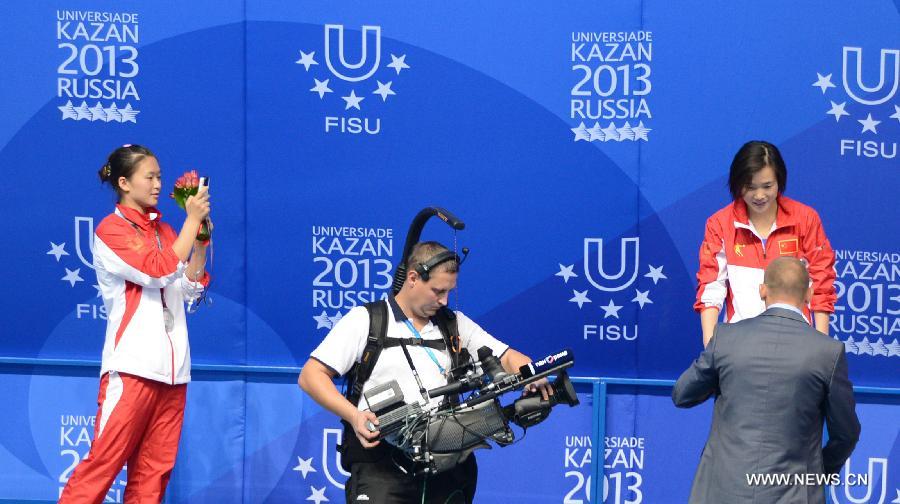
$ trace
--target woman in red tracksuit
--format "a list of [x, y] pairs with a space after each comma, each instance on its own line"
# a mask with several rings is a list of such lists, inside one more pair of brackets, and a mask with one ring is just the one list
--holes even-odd
[[730, 168], [729, 185], [734, 201], [718, 211], [707, 220], [704, 240], [700, 248], [697, 292], [694, 308], [700, 314], [704, 347], [711, 339], [722, 308], [726, 306], [725, 322], [734, 322], [760, 314], [766, 308], [759, 294], [765, 268], [774, 258], [790, 256], [806, 261], [814, 292], [804, 315], [820, 331], [828, 335], [829, 315], [833, 313], [836, 296], [834, 285], [835, 275], [835, 255], [825, 234], [818, 214], [810, 207], [784, 196], [788, 172], [780, 153], [770, 142], [752, 141], [743, 145], [735, 156]]
[[113, 152], [99, 172], [101, 181], [110, 184], [119, 197], [115, 211], [104, 219], [96, 229], [93, 251], [93, 264], [108, 315], [94, 436], [90, 452], [73, 472], [60, 498], [60, 503], [101, 503], [122, 466], [127, 463], [127, 480], [124, 503], [159, 503], [162, 499], [175, 461], [184, 413], [186, 385], [190, 380], [190, 357], [184, 303], [198, 298], [210, 279], [205, 270], [206, 244], [195, 239], [202, 223], [210, 213], [209, 197], [204, 187], [185, 203], [187, 214], [179, 234], [161, 220], [161, 214], [156, 208], [161, 190], [161, 172], [156, 157], [146, 148], [136, 145], [124, 145]]

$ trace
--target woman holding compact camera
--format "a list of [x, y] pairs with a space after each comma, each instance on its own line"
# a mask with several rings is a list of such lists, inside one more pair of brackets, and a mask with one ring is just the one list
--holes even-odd
[[197, 241], [197, 234], [210, 212], [209, 194], [204, 186], [185, 202], [186, 216], [179, 232], [160, 220], [162, 216], [156, 207], [161, 191], [161, 172], [156, 156], [144, 146], [126, 144], [112, 152], [99, 172], [100, 181], [109, 184], [118, 196], [117, 208], [96, 227], [93, 254], [93, 265], [108, 316], [102, 359], [101, 378], [93, 444], [89, 453], [73, 472], [60, 498], [61, 503], [102, 502], [119, 471], [127, 463], [125, 502], [161, 502], [175, 461], [183, 420], [187, 384], [190, 380], [190, 353], [185, 317], [185, 302], [198, 299], [208, 284], [209, 276], [205, 269], [207, 242]]

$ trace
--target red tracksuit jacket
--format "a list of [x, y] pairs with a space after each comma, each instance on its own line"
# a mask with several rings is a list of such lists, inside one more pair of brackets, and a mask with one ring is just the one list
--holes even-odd
[[[96, 229], [93, 254], [93, 262], [104, 303], [107, 309], [108, 321], [102, 359], [101, 375], [112, 370], [170, 384], [186, 383], [190, 381], [190, 354], [184, 307], [185, 301], [198, 298], [210, 279], [207, 272], [199, 282], [190, 281], [185, 273], [187, 262], [181, 262], [171, 247], [178, 235], [169, 225], [161, 222], [161, 214], [154, 208], [144, 215], [133, 209], [118, 205], [115, 213], [106, 217]], [[166, 330], [164, 319], [163, 294], [167, 306], [174, 318], [174, 326], [170, 332]]]
[[705, 235], [699, 254], [698, 284], [694, 309], [699, 312], [708, 307], [719, 307], [727, 303], [726, 322], [734, 322], [756, 316], [765, 310], [764, 302], [759, 297], [759, 286], [763, 281], [764, 271], [769, 262], [781, 256], [790, 256], [806, 260], [814, 292], [810, 306], [805, 310], [807, 319], [811, 320], [809, 311], [833, 313], [836, 296], [834, 287], [835, 273], [835, 254], [825, 234], [818, 214], [810, 207], [781, 195], [777, 199], [778, 206], [774, 228], [764, 243], [749, 222], [746, 204], [743, 200], [737, 200], [716, 212], [707, 220]]

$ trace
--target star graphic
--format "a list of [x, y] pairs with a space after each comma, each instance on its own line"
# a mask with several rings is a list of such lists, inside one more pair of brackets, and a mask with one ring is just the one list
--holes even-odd
[[882, 122], [873, 119], [870, 112], [865, 119], [857, 121], [863, 126], [861, 133], [868, 131], [870, 131], [877, 134], [876, 126]]
[[616, 305], [611, 298], [609, 302], [606, 306], [599, 307], [604, 311], [604, 319], [610, 317], [614, 317], [618, 319], [619, 318], [618, 311], [623, 307], [619, 305]]
[[643, 308], [645, 304], [652, 304], [653, 302], [649, 299], [648, 294], [649, 296], [649, 291], [641, 291], [636, 289], [636, 296], [630, 301], [638, 303], [641, 309]]
[[340, 311], [337, 311], [333, 317], [328, 317], [328, 319], [332, 328], [339, 321], [343, 318], [343, 316]]
[[606, 141], [614, 140], [619, 141], [619, 135], [618, 131], [615, 126], [613, 122], [608, 127], [602, 130], [606, 137]]
[[888, 356], [889, 354], [887, 347], [884, 343], [882, 338], [880, 338], [874, 343], [872, 343], [873, 355], [879, 355]]
[[77, 115], [70, 99], [65, 105], [56, 107], [62, 112], [62, 120], [69, 119], [77, 120]]
[[852, 336], [850, 336], [844, 343], [846, 353], [859, 355], [859, 348], [856, 344]]
[[134, 110], [130, 104], [126, 104], [126, 107], [122, 109], [119, 109], [119, 112], [122, 117], [122, 123], [129, 122], [136, 123], [136, 115], [141, 111]]
[[326, 328], [329, 329], [332, 327], [329, 319], [327, 315], [326, 311], [323, 310], [321, 314], [317, 316], [313, 316], [313, 319], [316, 321], [317, 325], [316, 329]]
[[826, 91], [829, 88], [837, 87], [831, 82], [832, 73], [825, 76], [817, 72], [818, 79], [812, 86], [820, 88], [824, 95]]
[[122, 115], [119, 111], [115, 103], [112, 103], [110, 107], [105, 109], [105, 112], [107, 116], [107, 122], [115, 121], [122, 122]]
[[890, 116], [888, 118], [897, 119], [899, 123], [900, 121], [900, 106], [894, 105], [895, 111], [895, 113]]
[[655, 285], [657, 284], [658, 280], [663, 279], [667, 279], [666, 275], [662, 273], [663, 266], [656, 268], [648, 264], [650, 271], [646, 274], [644, 276], [652, 279]]
[[861, 341], [857, 342], [858, 350], [858, 354], [861, 355], [865, 354], [868, 355], [874, 355], [873, 347], [865, 336]]
[[306, 498], [306, 500], [310, 500], [315, 502], [317, 504], [321, 504], [321, 502], [328, 502], [329, 500], [324, 494], [326, 487], [322, 486], [321, 490], [311, 486], [310, 485], [311, 495]]
[[590, 129], [587, 130], [589, 134], [589, 141], [599, 140], [600, 141], [605, 141], [605, 136], [598, 122], [595, 122], [594, 126]]
[[564, 264], [559, 263], [560, 271], [554, 275], [559, 276], [563, 278], [565, 284], [570, 278], [575, 277], [579, 275], [573, 272], [574, 264], [567, 266], [562, 265]]
[[313, 458], [303, 459], [298, 456], [298, 465], [291, 470], [293, 470], [302, 473], [303, 478], [306, 479], [308, 472], [318, 472], [312, 465]]
[[301, 50], [300, 53], [300, 58], [294, 63], [299, 64], [304, 66], [306, 71], [309, 71], [310, 65], [319, 65], [314, 59], [315, 50], [309, 53], [306, 53]]
[[850, 114], [845, 111], [846, 102], [841, 102], [843, 103], [838, 104], [831, 100], [831, 108], [826, 114], [834, 115], [834, 116], [837, 123], [843, 115], [849, 116]]
[[900, 504], [900, 489], [897, 489], [896, 492], [897, 497], [893, 500], [892, 499], [891, 504]]
[[102, 293], [101, 286], [100, 288], [99, 284], [94, 284], [93, 287], [97, 290], [97, 294], [96, 297], [101, 297]]
[[355, 95], [355, 90], [351, 90], [350, 95], [341, 97], [346, 101], [345, 111], [351, 109], [349, 108], [354, 108], [360, 111], [360, 102], [365, 98]]
[[328, 86], [329, 80], [331, 79], [326, 79], [321, 81], [317, 79], [314, 79], [315, 83], [314, 87], [310, 89], [310, 91], [319, 93], [320, 99], [324, 98], [324, 94], [334, 92]]
[[638, 125], [632, 128], [633, 132], [634, 132], [635, 140], [641, 140], [648, 141], [648, 137], [647, 133], [653, 130], [650, 128], [646, 128], [641, 120]]
[[53, 255], [59, 263], [61, 256], [65, 255], [67, 256], [70, 254], [64, 250], [65, 245], [64, 241], [62, 244], [58, 245], [53, 242], [50, 242], [51, 250], [46, 253], [48, 255]]
[[380, 95], [385, 102], [388, 95], [396, 95], [396, 93], [391, 89], [392, 81], [390, 81], [385, 84], [380, 81], [376, 81], [378, 88], [373, 94]]
[[406, 54], [398, 56], [391, 54], [391, 58], [392, 62], [386, 66], [395, 69], [397, 74], [399, 75], [402, 69], [409, 69], [410, 67], [406, 64], [405, 60]]
[[623, 127], [617, 129], [619, 136], [620, 141], [625, 140], [635, 140], [635, 135], [629, 123], [627, 120]]
[[900, 356], [900, 344], [897, 339], [894, 339], [892, 343], [884, 346], [887, 348], [889, 357], [894, 356]]
[[74, 109], [77, 115], [77, 120], [86, 119], [91, 119], [92, 117], [90, 109], [87, 104], [83, 100], [82, 104]]
[[589, 132], [582, 121], [578, 126], [574, 128], [570, 128], [573, 133], [575, 134], [574, 141], [584, 140], [585, 141], [590, 141], [591, 137]]
[[79, 274], [80, 272], [80, 268], [73, 270], [75, 271], [65, 268], [66, 274], [61, 280], [70, 282], [71, 287], [74, 287], [77, 282], [83, 281]]
[[91, 116], [91, 121], [95, 121], [99, 120], [104, 122], [108, 121], [105, 111], [101, 103], [97, 102], [95, 106], [89, 109], [91, 113], [92, 117]]
[[587, 290], [581, 291], [577, 291], [573, 290], [574, 297], [568, 301], [578, 303], [579, 309], [581, 309], [584, 303], [589, 303], [592, 301], [587, 298]]

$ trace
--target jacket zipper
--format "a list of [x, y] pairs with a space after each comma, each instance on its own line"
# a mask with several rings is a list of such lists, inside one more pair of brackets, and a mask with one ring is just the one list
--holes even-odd
[[[174, 349], [174, 345], [168, 330], [164, 324], [164, 328], [170, 347], [170, 354], [171, 384], [174, 386], [175, 382]], [[165, 313], [168, 309], [166, 305], [164, 288], [160, 288], [161, 303], [163, 308], [163, 316], [165, 321]], [[158, 227], [155, 227], [154, 230], [157, 243], [159, 250], [163, 249], [159, 232]], [[174, 325], [174, 313], [171, 313], [173, 321]]]
[[785, 226], [778, 226], [770, 231], [769, 235], [764, 239], [757, 233], [755, 233], [750, 227], [746, 228], [749, 233], [758, 240], [764, 261], [766, 260], [767, 256], [767, 243], [772, 236], [780, 229]]
[[[174, 348], [174, 345], [168, 330], [164, 328], [170, 347], [170, 358], [171, 380], [171, 385], [175, 384]], [[116, 208], [116, 213], [132, 226], [137, 231], [141, 230], [138, 225], [127, 218]], [[160, 288], [160, 293], [163, 310], [163, 317], [165, 321], [165, 311], [167, 308], [165, 302], [165, 297], [164, 289]], [[156, 240], [159, 250], [162, 250], [162, 244], [157, 226], [154, 230]]]
[[[174, 345], [168, 330], [164, 327], [166, 334], [170, 347], [171, 380], [171, 384], [174, 385], [175, 383], [174, 350]], [[162, 303], [163, 311], [163, 317], [165, 321], [165, 313], [167, 309], [165, 301], [165, 297], [164, 289], [160, 288], [160, 294]], [[172, 314], [173, 320], [174, 322], [174, 314]]]
[[171, 338], [167, 331], [167, 336], [170, 346], [170, 352], [171, 360], [170, 358], [171, 368], [171, 384], [174, 385], [175, 383], [175, 379], [174, 356], [174, 347]]

